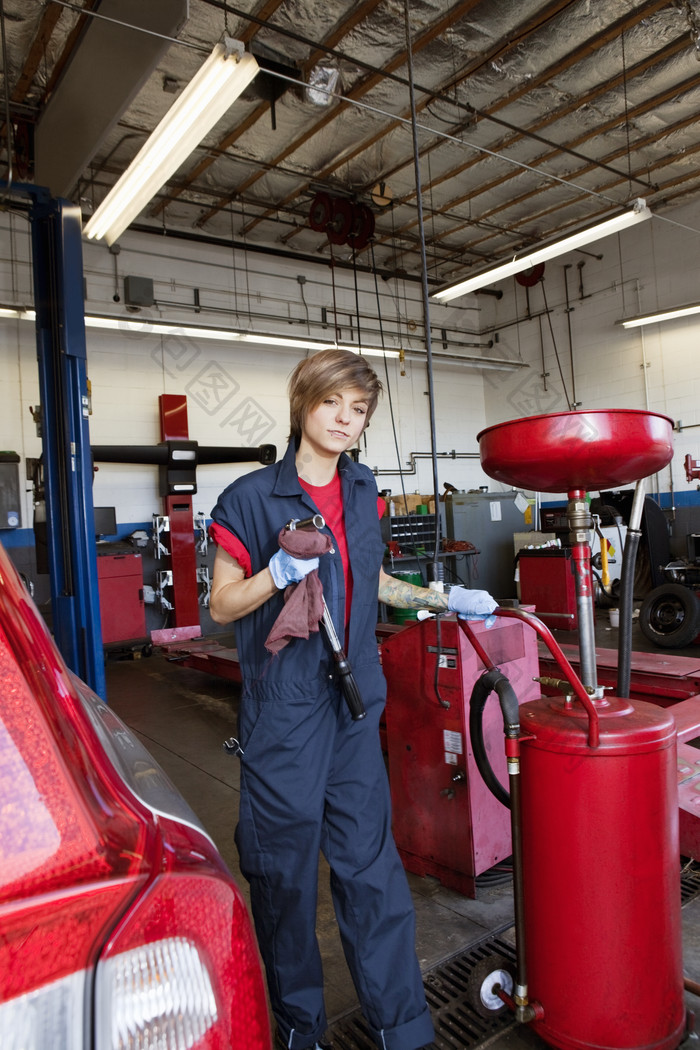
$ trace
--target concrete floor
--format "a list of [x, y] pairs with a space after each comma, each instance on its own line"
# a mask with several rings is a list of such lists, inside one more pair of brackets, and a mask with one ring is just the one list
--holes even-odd
[[[239, 763], [224, 752], [222, 742], [235, 732], [239, 690], [235, 683], [183, 666], [157, 652], [150, 658], [107, 660], [106, 673], [109, 704], [137, 734], [178, 787], [210, 833], [246, 895], [248, 889], [240, 875], [233, 834], [237, 818]], [[511, 882], [482, 886], [475, 901], [441, 885], [436, 879], [408, 874], [417, 914], [417, 950], [424, 973], [495, 931], [509, 930], [513, 912]], [[327, 1008], [330, 1024], [357, 1009], [357, 1001], [340, 946], [328, 888], [328, 872], [322, 860], [319, 883], [320, 899], [318, 935], [325, 967]], [[700, 897], [683, 907], [684, 970], [687, 976], [700, 983]], [[478, 1044], [502, 1050], [535, 1050], [546, 1045], [528, 1028], [512, 1026]], [[617, 645], [617, 631], [610, 628], [607, 613], [597, 611], [596, 645], [611, 648]], [[634, 626], [632, 647], [638, 651], [655, 651]], [[672, 653], [700, 659], [700, 647], [691, 647]], [[555, 632], [559, 642], [576, 642], [575, 633]], [[688, 1009], [700, 1011], [700, 1000], [686, 993]], [[512, 930], [503, 936], [512, 941]]]

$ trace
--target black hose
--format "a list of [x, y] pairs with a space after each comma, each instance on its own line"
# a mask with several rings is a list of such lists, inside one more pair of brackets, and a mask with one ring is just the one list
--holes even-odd
[[483, 739], [483, 710], [491, 692], [496, 691], [502, 711], [506, 738], [518, 740], [520, 732], [518, 699], [510, 682], [497, 666], [491, 666], [475, 681], [470, 700], [470, 716], [469, 723], [471, 744], [477, 766], [486, 785], [498, 801], [510, 809], [511, 821], [511, 837], [513, 853], [513, 892], [516, 941], [516, 982], [520, 989], [527, 989], [527, 962], [522, 859], [522, 835], [519, 757], [508, 757], [510, 791], [506, 790], [496, 776], [489, 762]]
[[487, 699], [493, 691], [497, 693], [503, 716], [505, 734], [507, 738], [518, 738], [520, 729], [518, 700], [510, 681], [496, 666], [484, 672], [475, 682], [470, 699], [470, 709], [469, 726], [471, 743], [477, 767], [485, 783], [494, 796], [509, 809], [511, 805], [510, 794], [501, 783], [491, 767], [486, 750], [483, 734], [483, 713]]
[[622, 698], [629, 698], [631, 682], [632, 616], [634, 597], [634, 583], [637, 551], [641, 536], [641, 530], [628, 529], [624, 550], [620, 587], [618, 653], [617, 695]]

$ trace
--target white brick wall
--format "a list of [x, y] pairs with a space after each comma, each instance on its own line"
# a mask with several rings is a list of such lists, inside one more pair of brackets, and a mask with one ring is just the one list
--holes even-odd
[[[544, 285], [525, 290], [513, 280], [503, 283], [503, 299], [475, 295], [446, 307], [431, 305], [434, 353], [442, 351], [439, 329], [445, 325], [467, 342], [478, 342], [477, 328], [495, 343], [483, 355], [527, 363], [527, 369], [493, 372], [435, 361], [436, 439], [438, 452], [476, 453], [476, 435], [484, 426], [523, 415], [565, 410], [573, 393], [568, 321], [571, 326], [577, 402], [584, 408], [644, 408], [668, 414], [690, 428], [677, 435], [672, 478], [675, 492], [697, 487], [684, 481], [683, 456], [700, 454], [700, 381], [700, 316], [629, 332], [614, 323], [623, 316], [700, 298], [698, 267], [700, 216], [696, 207], [673, 212], [674, 225], [657, 218], [572, 256], [547, 263]], [[288, 435], [287, 378], [302, 352], [172, 335], [129, 334], [88, 328], [88, 371], [92, 386], [91, 441], [96, 444], [142, 444], [159, 442], [158, 398], [161, 393], [187, 393], [190, 436], [203, 445], [275, 443], [282, 452]], [[304, 338], [308, 311], [314, 336], [332, 339], [334, 290], [329, 269], [252, 253], [246, 258], [225, 248], [127, 234], [123, 236], [115, 285], [114, 258], [103, 245], [85, 245], [86, 310], [159, 320], [247, 328], [250, 313], [265, 316], [269, 330]], [[33, 324], [0, 319], [0, 448], [36, 457], [42, 449], [28, 409], [40, 401]], [[395, 359], [388, 367], [401, 466], [407, 468], [410, 454], [431, 451], [425, 362], [407, 359], [403, 376]], [[160, 510], [156, 468], [101, 464], [94, 484], [95, 504], [116, 505], [119, 522], [144, 522]], [[0, 303], [32, 300], [26, 219], [0, 215]], [[392, 279], [380, 283], [382, 319], [389, 344], [399, 329], [403, 346], [421, 347], [422, 307], [419, 284]], [[379, 471], [397, 470], [388, 399], [385, 395], [367, 433], [361, 460]], [[153, 277], [157, 306], [133, 315], [112, 300], [125, 275]], [[222, 487], [251, 465], [201, 467], [195, 509], [208, 513]], [[477, 460], [439, 459], [439, 479], [463, 488], [499, 485], [484, 476]], [[338, 321], [346, 338], [356, 326], [353, 271], [335, 269]], [[374, 280], [358, 273], [358, 294], [368, 343], [379, 344]], [[406, 491], [433, 489], [430, 459], [418, 459], [415, 476], [405, 478]], [[399, 475], [380, 474], [378, 487], [401, 491]], [[31, 499], [26, 495], [22, 526], [31, 526]], [[671, 472], [658, 479], [662, 493], [670, 490]], [[193, 313], [194, 289], [199, 289], [202, 313]], [[328, 329], [319, 328], [321, 308], [327, 309]], [[376, 357], [375, 366], [385, 383], [384, 362]], [[570, 310], [567, 315], [564, 276], [566, 266]], [[462, 351], [478, 357], [477, 348]]]

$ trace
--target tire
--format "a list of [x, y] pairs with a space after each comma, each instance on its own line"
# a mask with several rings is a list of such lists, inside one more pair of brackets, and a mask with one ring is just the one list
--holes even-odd
[[644, 599], [640, 609], [639, 622], [642, 633], [650, 641], [663, 648], [679, 648], [692, 644], [700, 631], [700, 602], [695, 592], [679, 584], [663, 584], [650, 592]]
[[467, 993], [468, 1002], [481, 1017], [490, 1018], [497, 1016], [507, 1009], [507, 1005], [498, 996], [498, 991], [501, 987], [509, 997], [513, 998], [514, 978], [514, 967], [511, 961], [500, 955], [493, 954], [478, 961], [469, 974]]

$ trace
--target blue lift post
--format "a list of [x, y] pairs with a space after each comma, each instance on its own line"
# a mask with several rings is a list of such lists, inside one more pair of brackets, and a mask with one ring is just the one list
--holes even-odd
[[89, 435], [89, 406], [83, 296], [82, 231], [80, 209], [65, 200], [51, 198], [45, 189], [24, 184], [12, 188], [31, 197], [31, 222], [37, 350], [42, 412], [42, 435], [49, 567], [54, 638], [69, 667], [105, 700], [106, 688], [100, 614], [92, 488], [93, 468]]

